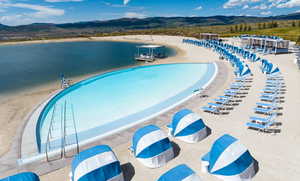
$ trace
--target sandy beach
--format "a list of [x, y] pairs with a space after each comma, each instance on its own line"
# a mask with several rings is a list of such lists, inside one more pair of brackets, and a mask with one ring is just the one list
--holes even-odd
[[[179, 153], [177, 157], [171, 161], [164, 167], [156, 169], [148, 169], [141, 164], [129, 154], [128, 148], [130, 145], [130, 137], [133, 133], [135, 129], [130, 129], [126, 131], [126, 137], [121, 133], [100, 141], [94, 144], [107, 144], [112, 147], [124, 168], [128, 173], [126, 176], [126, 181], [139, 181], [145, 179], [145, 173], [147, 173], [147, 180], [157, 180], [162, 173], [179, 164], [184, 163], [188, 165], [200, 175], [205, 180], [218, 180], [216, 177], [206, 174], [201, 173], [201, 167], [200, 158], [209, 151], [211, 145], [216, 139], [226, 133], [230, 134], [239, 139], [249, 150], [252, 155], [259, 163], [259, 171], [253, 180], [264, 181], [268, 180], [279, 181], [287, 180], [294, 181], [299, 180], [300, 172], [300, 158], [299, 154], [300, 148], [300, 123], [297, 114], [298, 108], [300, 104], [300, 71], [294, 62], [295, 54], [269, 55], [266, 56], [260, 55], [279, 66], [285, 81], [287, 90], [284, 95], [284, 103], [280, 104], [283, 108], [281, 111], [282, 115], [276, 119], [283, 125], [278, 127], [281, 131], [276, 134], [267, 134], [247, 129], [245, 123], [249, 121], [249, 116], [255, 115], [253, 109], [259, 100], [259, 95], [265, 84], [266, 76], [262, 74], [259, 68], [259, 63], [248, 63], [254, 75], [250, 90], [246, 96], [239, 105], [234, 107], [229, 114], [220, 116], [204, 113], [200, 108], [218, 96], [223, 94], [223, 92], [233, 81], [233, 74], [232, 69], [228, 62], [219, 60], [218, 55], [210, 50], [181, 43], [182, 37], [160, 36], [145, 36], [141, 35], [136, 36], [109, 37], [82, 39], [70, 39], [65, 41], [130, 41], [162, 44], [174, 48], [178, 51], [176, 56], [154, 62], [155, 64], [185, 62], [216, 62], [219, 67], [219, 73], [214, 82], [201, 94], [209, 96], [205, 98], [196, 96], [171, 110], [155, 118], [148, 121], [143, 124], [154, 123], [160, 126], [167, 132], [165, 125], [171, 120], [174, 113], [183, 108], [188, 108], [200, 114], [207, 125], [212, 131], [212, 134], [204, 140], [195, 144], [189, 144], [176, 140], [172, 140], [178, 147]], [[49, 95], [58, 90], [60, 85], [56, 82], [40, 86], [10, 95], [0, 95], [0, 124], [2, 125], [0, 129], [0, 167], [4, 168], [8, 171], [0, 173], [0, 177], [20, 171], [25, 169], [13, 168], [15, 161], [20, 157], [19, 144], [23, 129], [26, 122], [26, 116], [39, 104], [49, 97]], [[28, 169], [41, 174], [41, 181], [64, 180], [69, 180], [68, 177], [70, 169], [70, 159], [66, 159], [59, 163], [59, 166], [47, 165], [57, 169], [51, 173], [48, 169], [28, 167]], [[93, 75], [85, 75], [71, 79], [75, 82], [86, 78]], [[28, 43], [46, 43], [50, 41], [25, 42]], [[53, 40], [59, 42], [64, 40]]]

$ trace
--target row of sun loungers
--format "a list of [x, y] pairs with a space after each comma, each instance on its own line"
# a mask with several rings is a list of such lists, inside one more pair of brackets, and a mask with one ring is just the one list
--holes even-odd
[[259, 130], [257, 131], [269, 132], [271, 127], [272, 126], [276, 123], [276, 119], [279, 114], [278, 109], [279, 111], [280, 107], [278, 104], [279, 104], [281, 99], [281, 95], [283, 92], [285, 86], [284, 81], [281, 75], [275, 75], [277, 76], [269, 75], [267, 78], [266, 84], [264, 90], [263, 88], [261, 94], [260, 98], [261, 102], [256, 103], [256, 108], [255, 106], [254, 111], [255, 113], [268, 117], [263, 117], [251, 116], [250, 118], [250, 122], [247, 122], [246, 125], [249, 128]]
[[251, 80], [250, 79], [244, 78], [237, 78], [236, 81], [229, 86], [229, 89], [224, 90], [224, 95], [219, 97], [215, 99], [212, 100], [215, 102], [209, 102], [207, 106], [202, 107], [203, 111], [206, 112], [214, 114], [221, 114], [230, 109], [232, 109], [232, 106], [237, 105], [239, 105], [234, 102], [236, 102], [236, 98], [240, 98], [241, 96], [242, 95], [247, 93], [248, 92], [244, 92], [249, 89], [248, 84], [244, 82]]

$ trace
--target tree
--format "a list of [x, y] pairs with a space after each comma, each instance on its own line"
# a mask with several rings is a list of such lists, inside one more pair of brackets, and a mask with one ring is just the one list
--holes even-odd
[[269, 23], [267, 25], [268, 28], [273, 28], [273, 21]]
[[292, 27], [296, 27], [296, 22], [294, 20], [292, 23]]
[[265, 29], [266, 29], [266, 23], [263, 23], [263, 24], [262, 28]]
[[238, 25], [235, 25], [235, 32], [238, 32]]
[[251, 31], [252, 29], [252, 28], [249, 24], [247, 31]]
[[243, 24], [241, 24], [239, 28], [240, 33], [242, 30], [243, 32]]
[[278, 27], [278, 22], [275, 21], [273, 24], [273, 27], [276, 28]]
[[231, 25], [230, 30], [230, 32], [233, 33], [234, 31], [234, 29]]
[[300, 21], [298, 21], [298, 27], [300, 27]]
[[248, 30], [248, 26], [246, 25], [244, 25], [244, 29], [243, 30], [244, 32]]
[[262, 26], [260, 22], [258, 25], [258, 29], [262, 29]]

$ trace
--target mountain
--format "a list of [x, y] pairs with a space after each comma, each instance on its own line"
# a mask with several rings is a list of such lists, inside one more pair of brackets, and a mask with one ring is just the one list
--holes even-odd
[[299, 20], [300, 18], [300, 11], [299, 13], [296, 13], [285, 15], [276, 16], [268, 17], [275, 20]]
[[114, 19], [116, 20], [98, 21], [83, 22], [60, 24], [40, 23], [36, 23], [28, 25], [14, 26], [8, 26], [0, 24], [0, 40], [25, 40], [35, 38], [40, 38], [47, 37], [47, 38], [83, 36], [88, 36], [93, 35], [99, 33], [104, 33], [119, 32], [131, 30], [138, 30], [160, 28], [189, 27], [198, 26], [223, 25], [228, 25], [244, 23], [253, 23], [270, 21], [277, 20], [300, 20], [300, 13], [296, 13], [292, 14], [276, 16], [265, 17], [235, 16], [222, 16], [200, 17], [151, 17], [142, 19], [128, 18]]

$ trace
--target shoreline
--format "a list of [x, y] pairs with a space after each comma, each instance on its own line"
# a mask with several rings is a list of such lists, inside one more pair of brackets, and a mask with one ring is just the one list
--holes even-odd
[[[32, 87], [26, 87], [10, 92], [6, 92], [0, 95], [0, 113], [4, 112], [6, 104], [9, 102], [15, 101], [23, 97], [27, 97], [29, 96], [42, 94], [43, 98], [39, 100], [47, 100], [47, 95], [51, 96], [50, 95], [60, 90], [59, 83], [58, 81], [50, 81], [52, 82], [47, 82], [36, 85]], [[67, 77], [74, 83], [84, 80], [88, 78], [109, 72], [129, 68], [144, 65], [151, 65], [143, 62], [137, 62], [136, 64], [132, 65], [115, 68], [99, 71], [71, 77]], [[7, 143], [7, 139], [12, 141], [12, 136], [11, 132], [8, 134], [3, 134], [3, 130], [0, 129], [0, 141], [1, 145], [0, 150], [0, 158], [8, 152], [11, 145]], [[159, 62], [167, 62], [171, 59], [175, 59], [181, 57], [185, 55], [185, 52], [180, 48], [173, 46], [169, 46], [166, 42], [164, 45], [174, 49], [176, 54], [170, 57], [165, 58], [152, 63], [150, 64], [159, 64]], [[36, 105], [41, 104], [41, 101], [37, 101], [35, 106], [31, 104], [30, 110], [27, 111], [26, 115], [30, 114], [36, 107]], [[126, 40], [110, 40], [106, 38], [105, 40], [99, 39], [96, 41], [111, 41], [126, 42]], [[55, 41], [57, 40], [49, 42], [45, 42], [43, 43], [63, 42], [67, 42], [69, 41]], [[20, 129], [18, 128], [23, 126], [14, 124], [15, 129]], [[13, 119], [16, 114], [17, 113], [14, 113], [9, 117]], [[23, 42], [21, 44], [30, 44], [34, 42]], [[73, 39], [69, 42], [77, 42], [78, 40]], [[5, 118], [0, 117], [0, 124]], [[140, 42], [138, 43], [144, 42], [141, 40], [133, 42]], [[24, 122], [23, 118], [20, 125], [24, 125], [21, 123]], [[27, 117], [24, 112], [23, 117]], [[38, 41], [33, 43], [39, 43]], [[13, 110], [16, 111], [18, 110]]]

